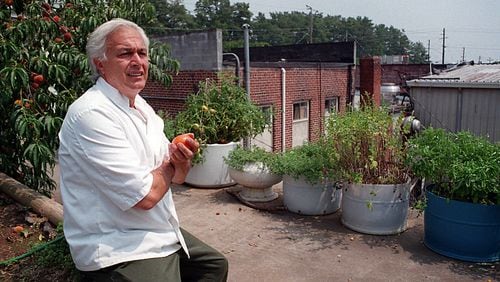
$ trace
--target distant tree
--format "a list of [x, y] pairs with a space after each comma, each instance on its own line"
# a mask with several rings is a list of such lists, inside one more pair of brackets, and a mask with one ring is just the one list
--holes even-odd
[[306, 43], [309, 35], [309, 15], [302, 12], [278, 12], [274, 13], [270, 13], [270, 19], [266, 18], [263, 14], [259, 14], [253, 21], [251, 26], [253, 31], [252, 41], [257, 42], [265, 42], [271, 45], [282, 45]]
[[196, 28], [194, 16], [190, 14], [183, 4], [181, 0], [149, 0], [154, 6], [156, 10], [156, 17], [159, 23], [165, 30], [159, 30], [153, 31], [157, 34], [162, 33], [167, 33], [173, 29], [178, 30], [186, 30]]
[[[426, 56], [426, 52], [416, 43], [410, 41], [403, 31], [392, 26], [388, 27], [384, 25], [374, 25], [368, 17], [344, 18], [340, 16], [324, 16], [320, 13], [316, 13], [312, 15], [313, 43], [330, 42], [356, 41], [358, 48], [358, 56], [375, 55], [402, 55], [409, 54], [411, 62], [421, 62]], [[251, 45], [270, 45], [274, 46], [279, 45], [308, 43], [310, 34], [311, 14], [302, 12], [276, 12], [270, 14], [269, 18], [260, 12], [254, 19], [251, 24], [253, 31]]]
[[195, 20], [197, 28], [206, 29], [212, 29], [217, 28], [223, 30], [223, 39], [224, 49], [227, 50], [234, 46], [243, 45], [243, 33], [242, 28], [243, 24], [250, 24], [251, 22], [252, 14], [249, 9], [249, 4], [238, 2], [232, 5], [230, 4], [229, 0], [198, 0], [195, 5]]
[[231, 21], [230, 25], [237, 28], [241, 28], [244, 24], [250, 24], [253, 14], [249, 9], [249, 3], [244, 3], [238, 2], [233, 5], [232, 6], [232, 12]]
[[410, 56], [410, 63], [420, 64], [427, 63], [429, 62], [428, 55], [427, 51], [424, 45], [420, 42], [410, 42], [410, 47], [408, 52]]
[[196, 23], [199, 28], [208, 29], [215, 28], [226, 29], [230, 28], [233, 11], [229, 0], [198, 0], [195, 5], [195, 19]]
[[[56, 162], [56, 150], [58, 146], [58, 139], [57, 135], [69, 105], [91, 85], [89, 77], [90, 70], [85, 53], [86, 37], [100, 24], [112, 18], [121, 17], [131, 20], [142, 26], [153, 26], [156, 21], [154, 8], [147, 0], [111, 1], [87, 0], [57, 1], [57, 5], [37, 0], [31, 1], [16, 0], [0, 2], [0, 162], [0, 170], [31, 188], [47, 195], [56, 187], [51, 177], [52, 170]], [[166, 85], [171, 82], [170, 73], [178, 70], [178, 63], [171, 59], [166, 46], [152, 43], [150, 50], [150, 77]]]
[[348, 37], [348, 41], [353, 40], [357, 42], [358, 49], [358, 53], [360, 56], [371, 55], [376, 55], [374, 53], [377, 47], [377, 38], [375, 34], [375, 30], [374, 26], [372, 22], [369, 18], [365, 17], [358, 17], [354, 18], [350, 17], [343, 20], [343, 23], [341, 23], [347, 27]]
[[341, 23], [341, 16], [323, 16], [323, 14], [315, 14], [313, 18], [313, 43], [330, 42], [337, 42], [346, 41], [345, 33], [346, 29]]
[[251, 27], [250, 46], [270, 46], [294, 44], [306, 44], [312, 39], [313, 43], [352, 41], [356, 41], [358, 48], [358, 56], [410, 55], [410, 62], [425, 62], [426, 52], [421, 44], [411, 42], [402, 30], [382, 24], [376, 25], [368, 17], [347, 17], [324, 15], [318, 12], [312, 13], [294, 11], [290, 12], [271, 12], [267, 18], [262, 12], [252, 18], [249, 4], [236, 2], [232, 6], [229, 0], [198, 0], [195, 5], [195, 15], [191, 17], [182, 4], [181, 0], [151, 0], [157, 8], [159, 21], [169, 28], [188, 28], [211, 29], [218, 28], [223, 30], [223, 44], [224, 50], [243, 47], [243, 37], [242, 24], [249, 23]]

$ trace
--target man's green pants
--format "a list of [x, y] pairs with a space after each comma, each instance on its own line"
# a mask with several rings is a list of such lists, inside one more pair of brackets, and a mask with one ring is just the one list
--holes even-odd
[[132, 261], [119, 264], [95, 271], [85, 272], [80, 272], [82, 275], [82, 281], [143, 281], [147, 282], [162, 281], [219, 281], [227, 281], [228, 267], [228, 261], [221, 253], [206, 244], [181, 228], [181, 230], [190, 253], [189, 259], [182, 248], [175, 253], [166, 257]]

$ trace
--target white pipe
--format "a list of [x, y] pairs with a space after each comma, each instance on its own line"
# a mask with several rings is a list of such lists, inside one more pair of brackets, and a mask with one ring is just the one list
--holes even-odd
[[282, 89], [281, 87], [282, 95], [282, 152], [285, 152], [286, 148], [286, 140], [285, 136], [286, 128], [286, 70], [283, 68], [281, 68], [281, 83]]

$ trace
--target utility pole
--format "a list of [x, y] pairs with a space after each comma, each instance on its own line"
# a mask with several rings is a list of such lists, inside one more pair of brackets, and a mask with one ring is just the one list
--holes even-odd
[[465, 62], [465, 47], [463, 47], [462, 60], [462, 62]]
[[442, 64], [444, 64], [445, 56], [445, 47], [446, 49], [445, 42], [445, 38], [446, 40], [445, 33], [445, 28], [443, 28], [442, 41]]
[[431, 62], [430, 51], [430, 45], [431, 43], [430, 42], [432, 41], [428, 40], [427, 55], [428, 53], [428, 62], [430, 63]]
[[309, 9], [309, 40], [309, 44], [312, 44], [313, 42], [313, 20], [312, 7], [308, 5], [306, 5], [307, 9]]
[[432, 64], [430, 54], [430, 40], [428, 40], [428, 45], [427, 49], [428, 57], [429, 71], [429, 75], [432, 75]]
[[245, 64], [244, 73], [245, 85], [247, 96], [247, 97], [250, 101], [250, 62], [249, 41], [249, 28], [250, 28], [249, 24], [243, 24], [242, 29], [243, 27], [244, 33], [244, 54]]
[[[244, 35], [244, 55], [245, 65], [244, 72], [245, 86], [247, 95], [247, 99], [250, 101], [251, 100], [250, 85], [250, 61], [249, 40], [249, 33], [250, 25], [248, 24], [243, 24], [242, 29], [243, 27]], [[248, 149], [251, 145], [251, 140], [249, 137], [245, 137], [243, 141], [243, 147]]]

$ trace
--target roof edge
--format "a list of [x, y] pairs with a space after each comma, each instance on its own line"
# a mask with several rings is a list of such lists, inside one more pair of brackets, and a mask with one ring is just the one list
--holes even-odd
[[407, 85], [411, 87], [431, 87], [448, 88], [452, 87], [471, 88], [491, 88], [496, 89], [496, 88], [500, 89], [500, 82], [475, 82], [453, 81], [442, 81], [422, 79], [417, 79], [408, 81], [407, 80]]

